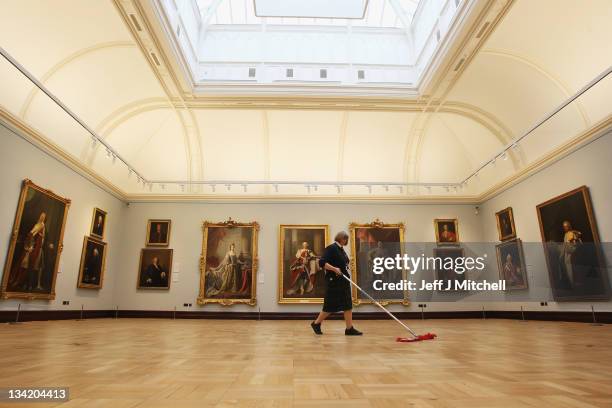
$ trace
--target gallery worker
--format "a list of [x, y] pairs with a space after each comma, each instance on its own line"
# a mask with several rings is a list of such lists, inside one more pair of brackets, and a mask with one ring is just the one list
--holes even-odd
[[322, 310], [315, 321], [310, 324], [314, 332], [319, 335], [323, 334], [321, 328], [321, 324], [331, 313], [343, 311], [346, 325], [345, 335], [361, 335], [362, 333], [353, 327], [352, 318], [352, 300], [350, 283], [341, 274], [351, 278], [348, 270], [349, 258], [343, 247], [347, 245], [349, 240], [348, 234], [344, 231], [337, 233], [334, 243], [325, 248], [323, 255], [319, 261], [319, 266], [325, 270], [326, 291]]

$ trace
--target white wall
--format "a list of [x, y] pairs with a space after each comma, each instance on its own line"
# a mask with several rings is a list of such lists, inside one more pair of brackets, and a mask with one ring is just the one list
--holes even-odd
[[[122, 202], [48, 155], [0, 124], [0, 183], [2, 195], [0, 202], [0, 265], [4, 267], [23, 179], [30, 178], [34, 183], [72, 200], [69, 210], [64, 235], [64, 247], [60, 260], [61, 271], [58, 275], [56, 283], [56, 299], [52, 301], [28, 301], [21, 299], [0, 300], [0, 310], [14, 310], [20, 302], [24, 310], [51, 309], [77, 309], [83, 305], [87, 309], [109, 309], [113, 303], [114, 275], [120, 268], [119, 245], [126, 206]], [[89, 234], [92, 216], [94, 207], [98, 207], [108, 212], [106, 228], [107, 258], [104, 284], [102, 290], [78, 289], [77, 284], [81, 253], [84, 236]], [[62, 306], [62, 300], [70, 300], [70, 305]]]
[[[483, 235], [483, 241], [494, 242], [498, 240], [495, 213], [509, 206], [513, 209], [517, 235], [524, 243], [541, 241], [536, 205], [580, 186], [585, 185], [589, 187], [595, 217], [601, 242], [612, 242], [612, 167], [610, 162], [612, 155], [612, 131], [534, 175], [482, 204], [480, 209]], [[567, 302], [559, 303], [549, 302], [549, 307], [541, 308], [538, 303], [530, 306], [543, 310], [589, 310], [592, 303], [598, 311], [612, 311], [612, 302]], [[546, 270], [530, 270], [528, 254], [525, 254], [528, 272], [538, 278], [548, 275]], [[499, 309], [517, 309], [516, 303], [496, 304]], [[607, 263], [610, 279], [612, 282], [612, 260], [609, 253]]]

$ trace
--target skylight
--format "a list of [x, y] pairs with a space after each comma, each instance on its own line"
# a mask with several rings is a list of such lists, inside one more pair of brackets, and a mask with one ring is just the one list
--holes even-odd
[[462, 0], [186, 0], [179, 2], [171, 0], [159, 0], [166, 18], [161, 21], [169, 26], [174, 45], [183, 56], [182, 61], [196, 93], [238, 92], [238, 86], [249, 89], [248, 93], [297, 91], [308, 94], [320, 92], [316, 89], [343, 94], [376, 88], [380, 95], [389, 94], [414, 95], [420, 77], [449, 28]]
[[285, 0], [281, 1], [275, 0], [253, 0], [254, 3], [255, 13], [258, 17], [284, 17], [307, 18], [332, 18], [355, 19], [362, 19], [365, 15], [368, 0], [336, 0], [332, 1], [326, 0]]

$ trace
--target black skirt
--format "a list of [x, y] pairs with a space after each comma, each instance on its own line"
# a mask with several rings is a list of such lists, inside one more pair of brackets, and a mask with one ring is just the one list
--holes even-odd
[[337, 276], [331, 272], [327, 272], [325, 278], [327, 286], [322, 311], [330, 313], [352, 310], [352, 300], [350, 283], [342, 277]]

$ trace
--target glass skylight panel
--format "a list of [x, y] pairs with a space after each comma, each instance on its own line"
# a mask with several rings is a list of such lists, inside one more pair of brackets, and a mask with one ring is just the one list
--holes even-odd
[[309, 17], [320, 18], [362, 19], [364, 15], [368, 0], [281, 0], [253, 0], [254, 2], [256, 15], [260, 17], [288, 17], [305, 18]]

